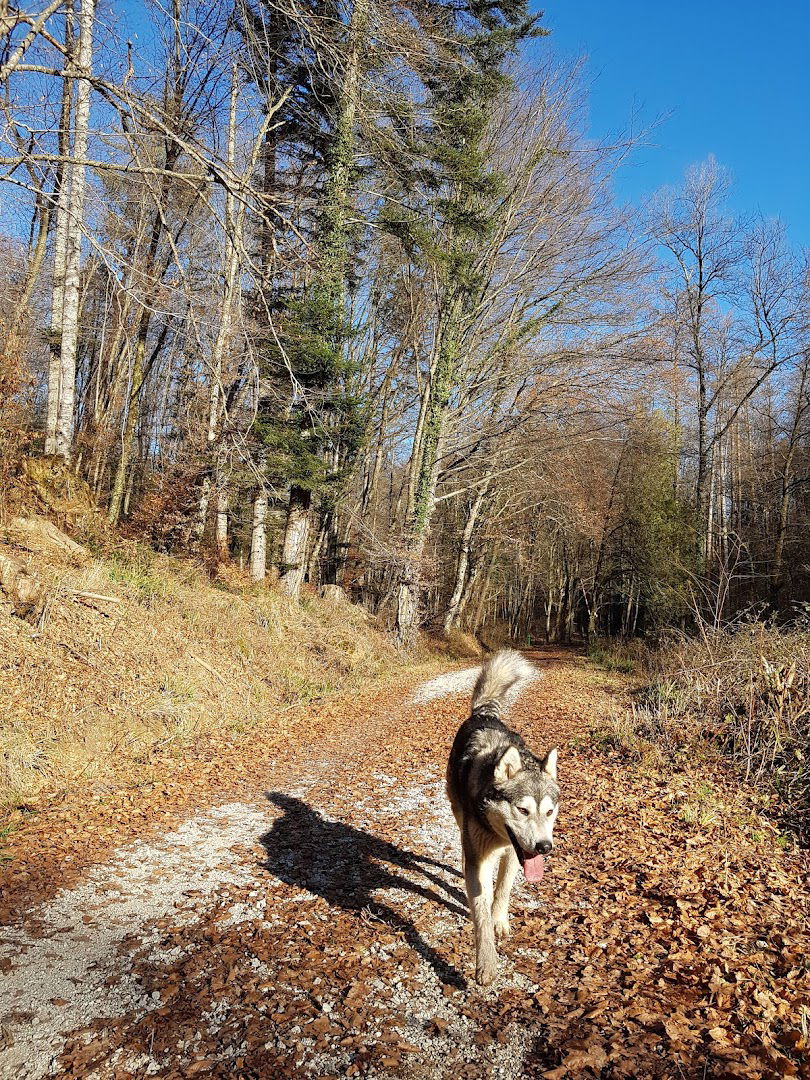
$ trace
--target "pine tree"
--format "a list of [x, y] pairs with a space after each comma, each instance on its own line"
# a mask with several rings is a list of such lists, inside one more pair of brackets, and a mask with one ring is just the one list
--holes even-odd
[[440, 449], [452, 395], [459, 378], [459, 362], [466, 322], [485, 284], [478, 260], [493, 223], [493, 213], [503, 195], [506, 178], [490, 166], [484, 141], [494, 104], [513, 86], [506, 66], [522, 42], [547, 32], [538, 26], [539, 15], [529, 15], [526, 2], [471, 4], [459, 14], [450, 7], [437, 11], [446, 25], [445, 45], [423, 77], [428, 96], [428, 124], [417, 136], [412, 156], [423, 163], [414, 173], [414, 185], [427, 197], [430, 224], [425, 226], [423, 213], [402, 214], [400, 207], [387, 206], [383, 223], [402, 240], [409, 253], [431, 267], [440, 282], [441, 298], [436, 324], [427, 393], [423, 396], [419, 423], [412, 453], [403, 571], [399, 589], [397, 619], [398, 637], [408, 643], [416, 630], [419, 583], [419, 565], [434, 506]]
[[290, 87], [294, 89], [274, 130], [265, 163], [266, 185], [283, 210], [285, 179], [315, 173], [309, 192], [309, 209], [292, 230], [279, 213], [272, 242], [277, 248], [285, 229], [309, 242], [307, 268], [304, 276], [267, 272], [263, 305], [274, 323], [262, 346], [262, 383], [265, 390], [255, 430], [268, 483], [290, 492], [281, 569], [282, 585], [296, 597], [302, 584], [312, 528], [313, 497], [319, 495], [327, 510], [339, 490], [345, 462], [352, 458], [362, 426], [345, 346], [350, 330], [345, 310], [350, 239], [348, 216], [353, 181], [355, 120], [360, 95], [359, 78], [369, 7], [368, 0], [357, 0], [346, 24], [335, 6], [317, 0], [294, 17], [272, 10], [273, 32], [259, 37], [254, 27], [261, 14], [253, 10], [254, 41], [272, 42], [265, 70], [268, 99]]

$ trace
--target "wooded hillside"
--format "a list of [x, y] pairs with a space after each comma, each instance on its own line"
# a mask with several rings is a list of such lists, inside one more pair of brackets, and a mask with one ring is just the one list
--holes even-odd
[[19, 475], [23, 458], [51, 455], [86, 481], [111, 525], [155, 548], [244, 565], [257, 583], [270, 574], [295, 599], [304, 586], [338, 585], [409, 643], [419, 627], [507, 633], [520, 641], [600, 634], [631, 636], [702, 616], [718, 622], [752, 605], [787, 616], [810, 599], [810, 353], [807, 263], [775, 220], [734, 220], [726, 206], [729, 177], [711, 158], [646, 207], [617, 207], [611, 178], [635, 147], [627, 134], [596, 145], [587, 135], [581, 67], [557, 61], [543, 22], [522, 0], [386, 3], [382, 0], [245, 0], [95, 7], [94, 0], [44, 2], [37, 8], [0, 3], [2, 128], [0, 139], [0, 448], [5, 488]]

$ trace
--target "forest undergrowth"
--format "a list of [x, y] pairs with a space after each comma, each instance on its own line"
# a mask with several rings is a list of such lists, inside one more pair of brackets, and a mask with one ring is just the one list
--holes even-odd
[[741, 620], [721, 629], [702, 626], [694, 637], [670, 635], [653, 649], [640, 643], [596, 643], [589, 651], [591, 659], [610, 670], [631, 673], [639, 686], [631, 709], [617, 710], [593, 731], [597, 742], [618, 747], [638, 758], [663, 756], [732, 763], [738, 778], [760, 790], [763, 803], [773, 815], [794, 830], [802, 843], [810, 842], [810, 619], [806, 613], [787, 626], [759, 620]]

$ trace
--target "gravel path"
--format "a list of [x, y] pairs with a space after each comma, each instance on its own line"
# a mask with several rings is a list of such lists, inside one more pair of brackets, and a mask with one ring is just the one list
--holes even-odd
[[423, 704], [455, 694], [466, 693], [471, 693], [481, 666], [477, 666], [456, 672], [452, 672], [439, 676], [424, 683], [415, 690], [410, 701], [415, 704]]
[[30, 914], [31, 929], [18, 927], [3, 931], [3, 955], [14, 957], [11, 968], [0, 981], [0, 1013], [6, 1047], [0, 1054], [0, 1076], [34, 1080], [50, 1073], [64, 1044], [64, 1034], [102, 1017], [120, 1017], [132, 1010], [145, 1011], [156, 1006], [137, 979], [121, 978], [118, 947], [137, 930], [146, 944], [160, 936], [154, 925], [168, 915], [187, 923], [195, 918], [199, 905], [224, 882], [244, 884], [254, 879], [253, 866], [230, 857], [237, 845], [252, 845], [270, 823], [269, 814], [247, 804], [226, 804], [190, 821], [153, 844], [139, 842], [120, 850], [110, 862], [94, 871], [83, 886], [62, 892], [50, 903]]
[[[415, 704], [424, 704], [450, 696], [460, 694], [470, 694], [480, 671], [480, 665], [455, 672], [451, 672], [437, 677], [424, 683], [415, 690], [410, 701]], [[525, 679], [511, 690], [507, 699], [509, 705], [513, 704], [528, 685], [542, 676], [538, 671], [533, 678]]]

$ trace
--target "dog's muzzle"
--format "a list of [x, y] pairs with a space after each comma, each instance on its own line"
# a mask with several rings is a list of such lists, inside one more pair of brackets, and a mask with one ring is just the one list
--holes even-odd
[[517, 855], [527, 881], [532, 882], [538, 882], [542, 879], [544, 872], [544, 854], [551, 850], [553, 844], [547, 840], [540, 841], [536, 846], [536, 853], [525, 851], [519, 843], [509, 827], [505, 826], [509, 838]]

